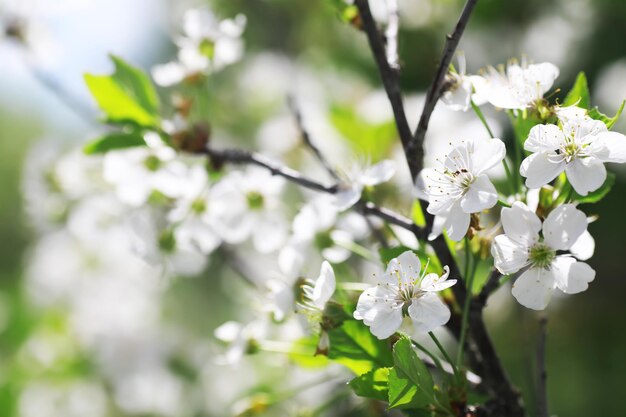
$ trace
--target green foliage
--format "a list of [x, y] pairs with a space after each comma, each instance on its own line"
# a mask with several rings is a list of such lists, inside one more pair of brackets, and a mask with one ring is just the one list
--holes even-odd
[[142, 146], [146, 145], [142, 132], [134, 131], [128, 133], [118, 132], [107, 134], [96, 139], [88, 143], [83, 149], [86, 154], [98, 154], [107, 152], [111, 150]]
[[389, 404], [390, 408], [422, 408], [436, 401], [435, 397], [434, 384], [432, 377], [425, 365], [419, 358], [414, 350], [410, 339], [406, 337], [402, 337], [394, 346], [393, 351], [394, 368], [389, 372]]
[[343, 0], [329, 0], [332, 7], [336, 10], [338, 15], [342, 21], [348, 22], [352, 22], [358, 15], [358, 10], [356, 6], [352, 4], [349, 4]]
[[344, 322], [341, 326], [329, 331], [330, 346], [328, 354], [328, 358], [340, 363], [352, 370], [355, 374], [360, 376], [377, 368], [389, 367], [393, 365], [393, 360], [390, 347], [387, 341], [377, 339], [361, 321], [351, 320]]
[[599, 120], [605, 123], [607, 127], [607, 129], [611, 129], [616, 122], [619, 118], [623, 110], [626, 103], [625, 99], [621, 104], [614, 117], [610, 117], [600, 112], [597, 107], [595, 107], [589, 111], [589, 116], [595, 120]]
[[372, 123], [358, 115], [352, 108], [346, 106], [332, 105], [330, 112], [330, 120], [332, 124], [347, 140], [353, 150], [361, 156], [376, 161], [382, 159], [388, 155], [397, 137], [396, 129], [393, 120], [385, 121], [381, 123]]
[[590, 101], [590, 94], [587, 79], [585, 73], [581, 71], [576, 78], [575, 82], [562, 104], [562, 106], [570, 106], [575, 105], [582, 108], [589, 109], [591, 104]]
[[371, 398], [386, 402], [388, 399], [388, 389], [389, 375], [391, 368], [378, 368], [364, 374], [355, 378], [349, 382], [350, 387], [352, 388], [356, 395], [363, 397]]
[[329, 362], [328, 358], [323, 355], [315, 355], [319, 337], [313, 334], [312, 336], [304, 337], [294, 341], [288, 354], [289, 359], [298, 365], [304, 368], [321, 368], [327, 366]]
[[544, 123], [536, 115], [532, 114], [528, 115], [524, 115], [523, 112], [519, 112], [519, 114], [515, 117], [512, 116], [511, 119], [514, 131], [515, 136], [518, 144], [523, 148], [525, 142], [528, 137], [530, 130], [536, 125]]
[[112, 75], [100, 75], [84, 74], [85, 81], [91, 93], [101, 109], [105, 113], [107, 122], [116, 124], [155, 128], [159, 128], [159, 101], [157, 93], [148, 76], [141, 70], [128, 64], [120, 58], [112, 55], [111, 58], [116, 69]]

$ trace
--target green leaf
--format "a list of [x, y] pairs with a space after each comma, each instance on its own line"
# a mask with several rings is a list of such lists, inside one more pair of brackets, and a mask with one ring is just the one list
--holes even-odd
[[330, 120], [333, 125], [347, 140], [354, 152], [370, 159], [374, 162], [388, 156], [397, 138], [397, 134], [394, 122], [391, 119], [380, 123], [373, 123], [359, 116], [352, 108], [338, 105], [332, 105], [330, 113]]
[[623, 110], [626, 103], [625, 99], [621, 104], [619, 108], [614, 117], [610, 118], [599, 111], [597, 107], [595, 107], [589, 111], [589, 116], [595, 120], [599, 120], [605, 123], [607, 127], [607, 129], [611, 129], [616, 122], [619, 118]]
[[610, 191], [615, 182], [615, 174], [608, 172], [607, 177], [603, 185], [597, 190], [589, 193], [585, 196], [580, 195], [574, 191], [572, 194], [572, 199], [581, 203], [595, 203], [599, 201], [605, 197]]
[[319, 336], [313, 335], [314, 336], [304, 337], [297, 340], [292, 343], [291, 348], [288, 354], [289, 359], [301, 367], [306, 368], [321, 368], [327, 366], [329, 362], [328, 358], [323, 355], [315, 355], [319, 339]]
[[519, 145], [519, 146], [523, 147], [525, 142], [528, 137], [530, 130], [535, 126], [543, 123], [540, 119], [533, 115], [527, 115], [525, 118], [523, 112], [519, 112], [518, 117], [512, 117], [512, 122], [515, 136]]
[[390, 368], [378, 368], [355, 378], [349, 382], [350, 387], [352, 388], [356, 395], [363, 397], [376, 399], [382, 401], [388, 401], [388, 385]]
[[91, 93], [101, 109], [105, 114], [108, 122], [119, 124], [127, 124], [155, 128], [159, 126], [159, 102], [157, 93], [147, 75], [141, 70], [128, 64], [120, 58], [111, 55], [115, 68], [113, 75], [99, 75], [85, 74], [84, 78]]
[[587, 79], [585, 73], [581, 71], [576, 78], [575, 82], [562, 104], [562, 106], [570, 106], [575, 105], [578, 107], [588, 109], [590, 108], [590, 94]]
[[333, 360], [349, 368], [357, 375], [362, 375], [376, 368], [381, 368], [393, 366], [393, 360], [390, 347], [387, 341], [377, 339], [361, 321], [350, 320], [344, 322], [341, 326], [331, 330], [328, 332], [330, 343], [328, 358]]
[[434, 402], [435, 398], [434, 383], [432, 377], [425, 365], [419, 358], [414, 350], [410, 338], [403, 337], [394, 345], [393, 352], [394, 367], [389, 373], [389, 400], [390, 408], [418, 408], [423, 407]]
[[83, 149], [86, 154], [95, 154], [104, 153], [111, 150], [142, 146], [147, 145], [141, 133], [134, 131], [136, 132], [125, 133], [121, 132], [111, 133], [100, 137], [88, 143]]

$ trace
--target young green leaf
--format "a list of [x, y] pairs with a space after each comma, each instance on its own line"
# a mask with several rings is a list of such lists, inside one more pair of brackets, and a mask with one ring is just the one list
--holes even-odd
[[432, 377], [425, 365], [417, 355], [413, 348], [412, 343], [408, 337], [403, 337], [394, 345], [393, 352], [394, 367], [389, 373], [389, 400], [390, 408], [418, 408], [423, 407], [434, 402], [435, 398], [434, 383]]
[[344, 322], [341, 326], [329, 331], [330, 346], [328, 354], [329, 358], [351, 369], [355, 374], [360, 375], [364, 374], [376, 368], [389, 367], [393, 365], [393, 360], [390, 347], [388, 342], [378, 339], [370, 333], [370, 329], [360, 321], [353, 320], [349, 320]]
[[585, 73], [581, 71], [576, 78], [575, 82], [562, 104], [562, 106], [570, 106], [575, 105], [582, 108], [589, 109], [590, 107], [590, 96], [587, 79]]
[[589, 116], [594, 119], [604, 122], [607, 127], [607, 129], [611, 129], [616, 122], [619, 118], [623, 110], [626, 103], [626, 100], [621, 103], [619, 108], [614, 117], [610, 117], [600, 112], [597, 107], [595, 107], [589, 111]]
[[158, 96], [148, 76], [141, 70], [128, 64], [120, 58], [111, 55], [115, 68], [113, 75], [99, 75], [85, 74], [84, 78], [91, 93], [101, 109], [106, 115], [106, 121], [117, 124], [128, 124], [137, 126], [157, 128], [159, 124], [159, 103]]
[[109, 150], [122, 149], [133, 147], [145, 146], [146, 144], [142, 133], [134, 131], [129, 133], [117, 132], [104, 135], [88, 143], [83, 149], [86, 154], [96, 154], [108, 152]]
[[370, 398], [386, 402], [388, 399], [388, 391], [389, 373], [391, 368], [378, 368], [355, 378], [349, 382], [350, 387], [352, 388], [356, 395], [363, 397]]

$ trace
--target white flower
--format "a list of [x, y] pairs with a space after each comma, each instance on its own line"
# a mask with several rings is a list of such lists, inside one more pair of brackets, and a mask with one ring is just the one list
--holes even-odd
[[606, 169], [603, 162], [613, 162], [622, 163], [626, 162], [626, 136], [616, 132], [609, 132], [603, 122], [590, 119], [571, 117], [571, 112], [564, 121], [562, 128], [555, 125], [537, 125], [532, 128], [524, 145], [524, 149], [533, 153], [522, 162], [519, 173], [526, 178], [526, 186], [530, 188], [537, 188], [549, 183], [564, 171], [569, 181], [576, 192], [583, 196], [600, 188], [606, 178]]
[[323, 261], [318, 278], [312, 283], [303, 285], [304, 301], [300, 304], [304, 309], [315, 310], [319, 312], [323, 312], [328, 302], [334, 293], [336, 288], [336, 281], [334, 271], [332, 267], [328, 261]]
[[[577, 252], [589, 254], [589, 246], [590, 242], [585, 234], [587, 226], [587, 219], [583, 213], [570, 204], [559, 206], [550, 213], [542, 224], [540, 219], [524, 203], [515, 202], [511, 208], [503, 208], [501, 214], [502, 222], [505, 234], [496, 236], [491, 252], [494, 258], [496, 268], [503, 274], [511, 274], [527, 268], [514, 283], [512, 293], [519, 303], [534, 310], [542, 310], [548, 305], [552, 292], [556, 287], [566, 294], [573, 294], [587, 290], [589, 282], [593, 281], [596, 272], [589, 266], [569, 255], [557, 255], [557, 251], [571, 250], [578, 245]], [[543, 238], [539, 237], [542, 230]]]
[[202, 254], [208, 254], [218, 247], [221, 242], [220, 238], [214, 227], [213, 205], [210, 196], [210, 186], [207, 172], [205, 167], [198, 165], [193, 165], [185, 176], [185, 182], [181, 181], [181, 190], [180, 195], [176, 200], [174, 208], [168, 213], [168, 220], [173, 224], [175, 240], [185, 246], [196, 247]]
[[227, 344], [227, 349], [224, 355], [219, 356], [216, 361], [218, 364], [231, 365], [238, 363], [244, 355], [254, 353], [258, 347], [258, 341], [267, 335], [267, 322], [260, 320], [256, 320], [244, 325], [234, 321], [229, 321], [216, 328], [213, 335], [219, 340]]
[[428, 199], [429, 203], [427, 211], [436, 216], [431, 239], [439, 235], [443, 229], [447, 230], [449, 236], [452, 240], [459, 241], [465, 236], [470, 224], [470, 215], [492, 207], [497, 203], [498, 195], [486, 172], [498, 164], [503, 160], [506, 151], [504, 143], [498, 138], [488, 140], [473, 140], [465, 141], [451, 150], [445, 157], [439, 168], [427, 168], [421, 171], [418, 181], [418, 186]]
[[273, 176], [266, 170], [255, 167], [249, 167], [244, 171], [235, 171], [228, 174], [212, 187], [210, 198], [214, 220], [214, 226], [223, 239], [228, 243], [235, 244], [241, 243], [251, 237], [256, 250], [263, 253], [273, 252], [283, 245], [287, 237], [288, 225], [282, 210], [280, 195], [285, 181], [279, 177]]
[[458, 55], [458, 61], [459, 65], [458, 72], [448, 72], [447, 77], [448, 86], [442, 95], [441, 100], [450, 110], [457, 111], [467, 111], [470, 106], [470, 101], [472, 100], [473, 90], [473, 81], [481, 82], [484, 80], [479, 76], [470, 76], [466, 75], [466, 62], [463, 55]]
[[374, 186], [388, 181], [396, 173], [396, 165], [394, 161], [390, 160], [384, 160], [376, 164], [365, 168], [354, 166], [346, 173], [346, 179], [340, 186], [339, 190], [335, 195], [335, 203], [340, 211], [346, 210], [353, 206], [361, 197], [364, 188], [370, 186]]
[[506, 72], [497, 70], [493, 67], [487, 68], [486, 73], [473, 79], [476, 101], [481, 102], [487, 101], [496, 107], [504, 109], [515, 109], [522, 110], [530, 107], [543, 98], [543, 96], [552, 86], [559, 73], [559, 69], [551, 63], [532, 64], [528, 65], [524, 64], [508, 63]]
[[449, 309], [436, 293], [450, 287], [455, 284], [457, 280], [447, 280], [449, 273], [449, 268], [445, 266], [443, 275], [439, 276], [434, 273], [427, 274], [425, 269], [420, 276], [421, 265], [419, 259], [413, 252], [407, 251], [389, 262], [387, 269], [376, 286], [364, 291], [359, 298], [354, 318], [363, 321], [370, 329], [373, 335], [381, 339], [387, 338], [394, 334], [401, 326], [404, 316], [408, 315], [418, 332], [427, 332], [447, 323], [450, 317]]
[[205, 75], [212, 71], [218, 70], [239, 60], [243, 53], [243, 44], [241, 37], [246, 24], [246, 18], [242, 15], [238, 15], [233, 19], [218, 21], [211, 11], [207, 9], [190, 9], [185, 14], [183, 20], [183, 28], [184, 36], [176, 41], [179, 47], [178, 60], [153, 67], [152, 74], [155, 82], [162, 86], [170, 86], [178, 83], [189, 77], [200, 75]]

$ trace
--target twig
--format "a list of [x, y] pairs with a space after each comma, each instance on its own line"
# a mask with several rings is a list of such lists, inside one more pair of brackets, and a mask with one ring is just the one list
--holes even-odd
[[478, 1], [479, 0], [468, 0], [465, 5], [453, 32], [447, 36], [442, 56], [433, 81], [428, 91], [418, 125], [412, 139], [406, 148], [407, 159], [417, 161], [416, 176], [420, 172], [423, 167], [423, 162], [424, 150], [423, 146], [431, 115], [444, 89], [444, 85], [445, 77], [448, 72], [449, 66], [472, 12]]
[[537, 370], [538, 374], [537, 387], [537, 398], [536, 402], [537, 412], [537, 417], [548, 417], [549, 415], [548, 409], [547, 390], [546, 352], [547, 330], [547, 323], [548, 321], [546, 316], [542, 316], [539, 320], [539, 338], [537, 346]]
[[390, 67], [396, 70], [400, 68], [398, 52], [398, 43], [399, 21], [399, 15], [398, 0], [387, 0], [386, 3], [388, 18], [387, 26], [385, 32], [387, 61]]
[[305, 128], [301, 112], [297, 105], [295, 98], [289, 95], [288, 100], [289, 106], [294, 116], [297, 125], [300, 131], [303, 141], [310, 149], [329, 174], [336, 180], [340, 179], [335, 169], [334, 169], [323, 155], [317, 146], [313, 143], [310, 135], [307, 129]]
[[[399, 86], [398, 71], [391, 67], [387, 59], [387, 53], [385, 49], [383, 38], [380, 33], [373, 17], [367, 0], [355, 0], [355, 4], [358, 8], [362, 23], [362, 27], [366, 34], [385, 90], [391, 105], [393, 112], [397, 130], [406, 153], [413, 136], [407, 120], [404, 108], [402, 94]], [[417, 165], [417, 161], [407, 158], [411, 175], [415, 178]]]
[[475, 301], [476, 304], [482, 307], [486, 306], [487, 300], [492, 293], [499, 288], [500, 282], [501, 274], [498, 270], [494, 268], [490, 274], [487, 281], [476, 298]]

